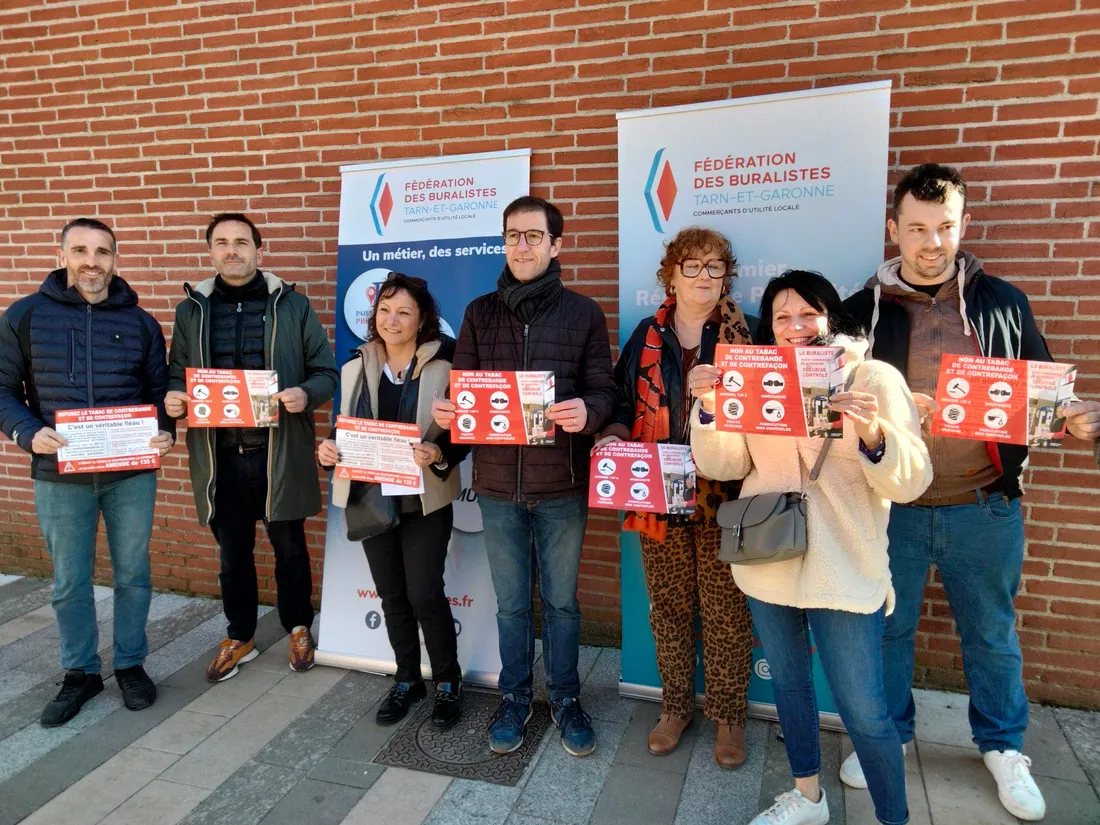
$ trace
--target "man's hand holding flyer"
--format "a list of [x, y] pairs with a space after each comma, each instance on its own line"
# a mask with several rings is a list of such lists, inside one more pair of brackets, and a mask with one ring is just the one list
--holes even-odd
[[417, 424], [357, 418], [343, 415], [337, 417], [336, 441], [341, 458], [335, 469], [335, 477], [359, 481], [375, 482], [387, 485], [423, 490], [423, 471], [415, 462], [412, 445], [420, 442], [420, 430]]
[[1072, 399], [1077, 367], [1067, 364], [945, 354], [942, 358], [936, 394], [940, 409], [932, 419], [932, 433], [937, 435], [1042, 447], [1060, 446], [1066, 430], [1066, 420], [1061, 415], [1061, 408]]
[[450, 374], [450, 397], [456, 408], [451, 431], [452, 442], [505, 445], [545, 445], [554, 443], [555, 426], [546, 414], [556, 398], [553, 372], [539, 371], [514, 372], [506, 371], [457, 371]]
[[158, 448], [150, 446], [150, 440], [158, 435], [158, 421], [156, 409], [153, 405], [132, 406], [58, 411], [55, 418], [55, 431], [68, 442], [67, 446], [59, 448], [57, 455], [59, 472], [63, 474], [113, 471], [135, 469], [155, 469], [160, 467], [160, 454]]
[[278, 404], [271, 399], [279, 390], [277, 372], [269, 370], [247, 370], [203, 368], [186, 368], [186, 386], [191, 402], [188, 406], [187, 420], [190, 427], [278, 427]]
[[803, 437], [840, 438], [843, 434], [841, 414], [829, 409], [829, 399], [843, 388], [844, 350], [839, 347], [771, 347], [718, 345], [715, 354], [715, 363], [723, 375], [715, 393], [716, 427], [722, 431]]
[[695, 511], [696, 478], [690, 445], [659, 444], [622, 441], [612, 441], [596, 451], [591, 460], [589, 506], [596, 508], [678, 514], [689, 514]]

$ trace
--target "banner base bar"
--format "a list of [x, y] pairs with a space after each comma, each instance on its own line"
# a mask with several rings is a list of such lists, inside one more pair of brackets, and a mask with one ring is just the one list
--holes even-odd
[[[324, 651], [318, 649], [315, 653], [315, 662], [320, 665], [336, 667], [381, 675], [393, 675], [397, 668], [396, 663], [391, 660], [370, 658], [346, 654]], [[498, 673], [494, 672], [465, 671], [463, 675], [463, 683], [496, 690], [498, 683]], [[426, 681], [431, 681], [432, 675], [430, 666], [422, 665], [421, 674]]]
[[[625, 698], [656, 702], [661, 702], [663, 695], [663, 689], [658, 687], [619, 682], [619, 695]], [[778, 715], [775, 705], [749, 701], [748, 706], [748, 713], [750, 717], [771, 721], [778, 721]], [[834, 713], [819, 712], [819, 725], [824, 729], [844, 733], [846, 729], [838, 714]], [[696, 694], [696, 707], [703, 707], [705, 698], [703, 694]]]

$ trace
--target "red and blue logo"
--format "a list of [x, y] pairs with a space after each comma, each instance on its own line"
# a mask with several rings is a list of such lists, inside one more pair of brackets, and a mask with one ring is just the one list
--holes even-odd
[[654, 226], [657, 232], [664, 234], [668, 223], [678, 190], [670, 163], [663, 158], [664, 147], [655, 154], [645, 189], [645, 197]]
[[370, 209], [375, 228], [379, 235], [384, 234], [383, 228], [387, 226], [393, 207], [393, 200], [389, 185], [385, 180], [385, 174], [379, 176], [375, 189], [370, 202]]

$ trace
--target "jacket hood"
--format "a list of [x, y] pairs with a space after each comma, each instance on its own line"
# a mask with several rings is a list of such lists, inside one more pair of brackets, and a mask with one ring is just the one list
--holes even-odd
[[[453, 357], [455, 348], [455, 340], [444, 335], [441, 339], [424, 343], [419, 346], [414, 354], [415, 364], [411, 380], [418, 380], [424, 367], [433, 360], [442, 359], [450, 361]], [[385, 360], [385, 351], [383, 342], [375, 339], [361, 345], [356, 351], [364, 354], [367, 364], [381, 373]]]
[[[269, 295], [275, 293], [284, 288], [288, 291], [294, 291], [295, 285], [286, 282], [269, 272], [258, 270], [263, 277]], [[189, 295], [198, 294], [208, 299], [213, 293], [216, 281], [216, 276], [204, 280], [198, 283], [193, 288], [189, 283], [184, 284], [185, 293]]]
[[[57, 302], [79, 305], [88, 303], [76, 289], [68, 286], [67, 269], [61, 268], [51, 272], [40, 286], [39, 291]], [[96, 306], [118, 308], [134, 306], [138, 305], [138, 295], [121, 276], [113, 275], [109, 283], [107, 297]]]
[[[919, 292], [904, 281], [900, 276], [901, 256], [882, 262], [875, 275], [866, 282], [865, 287], [874, 290], [874, 303], [870, 328], [868, 332], [869, 351], [873, 351], [875, 329], [879, 318], [879, 306], [882, 295], [908, 296], [915, 295]], [[961, 251], [956, 256], [956, 276], [960, 318], [965, 336], [971, 336], [971, 327], [967, 315], [965, 295], [966, 289], [976, 274], [984, 269], [980, 259], [970, 253]]]

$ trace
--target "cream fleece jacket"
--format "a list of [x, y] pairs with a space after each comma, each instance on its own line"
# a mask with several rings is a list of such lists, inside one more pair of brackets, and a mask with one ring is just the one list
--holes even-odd
[[691, 442], [697, 468], [702, 474], [717, 480], [744, 479], [741, 497], [772, 492], [802, 491], [808, 494], [806, 555], [798, 559], [752, 566], [730, 566], [736, 583], [743, 592], [759, 601], [800, 608], [820, 608], [872, 614], [885, 603], [888, 615], [893, 610], [894, 598], [887, 557], [887, 526], [891, 501], [906, 503], [919, 497], [932, 481], [932, 467], [920, 431], [918, 412], [901, 374], [887, 363], [864, 359], [868, 342], [839, 336], [836, 343], [846, 349], [845, 379], [855, 369], [851, 391], [872, 393], [878, 398], [880, 423], [885, 441], [885, 455], [875, 465], [858, 450], [859, 439], [846, 419], [843, 438], [833, 443], [816, 484], [808, 487], [808, 476], [825, 441], [818, 439], [718, 432], [714, 424], [700, 425], [697, 405], [693, 412]]

